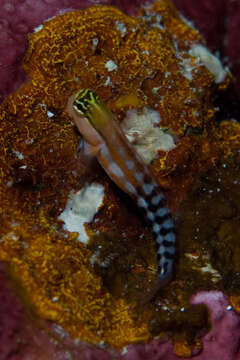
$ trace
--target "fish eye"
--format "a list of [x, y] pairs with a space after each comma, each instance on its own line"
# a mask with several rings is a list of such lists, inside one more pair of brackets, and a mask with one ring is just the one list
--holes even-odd
[[92, 90], [88, 89], [81, 89], [76, 93], [74, 103], [73, 101], [73, 106], [77, 113], [78, 113], [87, 117], [89, 109], [91, 106], [98, 102], [99, 98], [96, 94], [94, 94]]
[[86, 115], [86, 114], [88, 110], [89, 105], [86, 101], [85, 102], [83, 98], [83, 100], [75, 99], [73, 103], [73, 106], [77, 113], [80, 113], [82, 115]]

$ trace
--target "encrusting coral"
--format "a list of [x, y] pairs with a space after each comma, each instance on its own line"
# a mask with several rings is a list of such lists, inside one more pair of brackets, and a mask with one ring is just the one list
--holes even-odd
[[[188, 305], [189, 298], [197, 289], [206, 287], [213, 289], [225, 287], [236, 303], [238, 278], [239, 251], [235, 251], [234, 261], [231, 265], [231, 254], [238, 246], [225, 219], [237, 228], [236, 217], [239, 212], [239, 184], [234, 177], [240, 160], [235, 153], [240, 146], [240, 125], [232, 121], [218, 123], [213, 119], [217, 109], [214, 102], [230, 83], [231, 75], [205, 47], [201, 35], [182, 18], [170, 2], [161, 1], [142, 11], [141, 16], [133, 18], [112, 7], [98, 6], [63, 14], [44, 23], [43, 27], [29, 36], [29, 46], [23, 64], [30, 81], [5, 99], [0, 108], [1, 134], [0, 212], [1, 220], [0, 260], [10, 262], [13, 272], [21, 283], [37, 315], [60, 325], [70, 336], [95, 344], [108, 344], [118, 349], [129, 343], [144, 342], [170, 331], [177, 343], [197, 343], [199, 330], [209, 327], [205, 308]], [[178, 244], [179, 248], [175, 280], [159, 292], [154, 302], [140, 307], [139, 300], [148, 294], [156, 275], [156, 262], [152, 237], [129, 200], [117, 190], [99, 166], [94, 164], [94, 169], [86, 167], [78, 156], [79, 136], [66, 111], [67, 98], [81, 88], [91, 88], [100, 96], [115, 115], [116, 122], [126, 128], [136, 126], [129, 139], [136, 148], [143, 146], [150, 166], [158, 182], [166, 191], [169, 205], [179, 222]], [[60, 219], [69, 196], [92, 183], [102, 184], [104, 195], [93, 222], [85, 224], [85, 230], [90, 240], [87, 244], [82, 243], [78, 233], [65, 230]], [[144, 145], [138, 134], [142, 132], [154, 137], [154, 152], [150, 140]], [[181, 346], [174, 349], [181, 355], [189, 354]], [[164, 144], [156, 142], [156, 128]], [[184, 210], [180, 211], [183, 199], [187, 199]], [[221, 258], [227, 262], [221, 267]]]

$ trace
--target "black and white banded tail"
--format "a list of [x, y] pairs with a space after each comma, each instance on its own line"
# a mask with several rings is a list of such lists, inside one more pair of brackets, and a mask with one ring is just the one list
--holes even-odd
[[155, 182], [151, 180], [151, 183], [144, 183], [142, 190], [142, 196], [138, 198], [137, 204], [143, 212], [147, 222], [151, 228], [155, 242], [157, 253], [158, 275], [158, 283], [159, 287], [164, 285], [172, 279], [176, 244], [175, 225], [170, 211], [166, 203], [165, 197], [163, 193]]

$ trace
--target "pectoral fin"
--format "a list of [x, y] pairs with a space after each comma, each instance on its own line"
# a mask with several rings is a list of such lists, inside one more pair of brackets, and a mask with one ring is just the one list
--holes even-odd
[[94, 163], [96, 160], [96, 158], [100, 151], [100, 145], [96, 145], [96, 146], [91, 145], [87, 142], [82, 139], [81, 140], [77, 150], [78, 154], [79, 161], [84, 165], [87, 167], [92, 167]]

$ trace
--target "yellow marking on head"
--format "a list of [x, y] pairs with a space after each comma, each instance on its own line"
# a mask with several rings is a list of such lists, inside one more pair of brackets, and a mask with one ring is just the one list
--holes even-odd
[[80, 90], [76, 93], [74, 98], [73, 105], [75, 112], [85, 118], [89, 125], [93, 126], [97, 131], [101, 131], [106, 124], [114, 118], [111, 112], [102, 101], [92, 90], [88, 89]]

